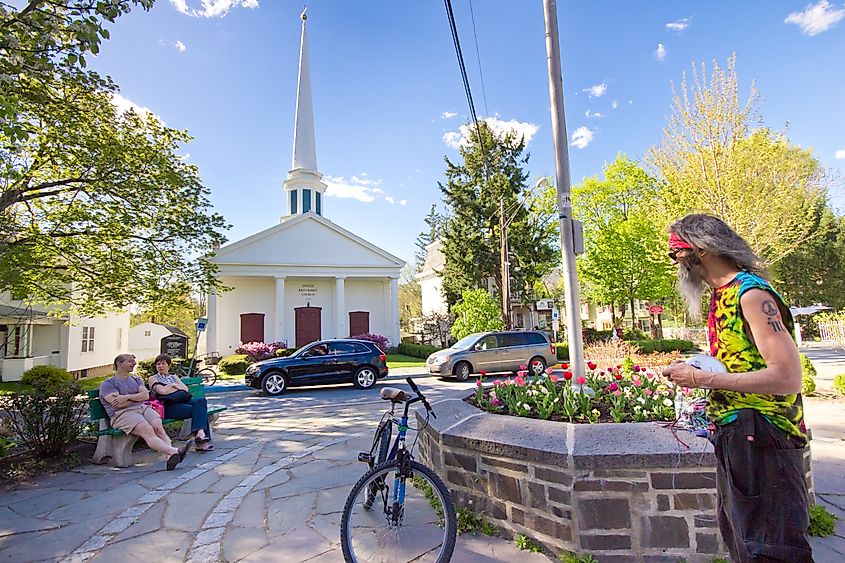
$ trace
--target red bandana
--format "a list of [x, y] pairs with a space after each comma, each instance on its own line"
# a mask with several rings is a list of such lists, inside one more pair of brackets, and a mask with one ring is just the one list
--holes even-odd
[[683, 240], [675, 233], [671, 232], [669, 235], [668, 244], [670, 248], [675, 249], [691, 249], [694, 247]]

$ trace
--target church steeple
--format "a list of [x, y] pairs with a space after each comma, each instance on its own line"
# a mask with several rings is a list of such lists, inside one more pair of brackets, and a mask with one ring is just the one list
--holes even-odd
[[293, 215], [310, 211], [323, 215], [323, 194], [327, 186], [321, 182], [322, 176], [317, 170], [317, 163], [311, 86], [306, 24], [308, 18], [304, 9], [301, 15], [302, 23], [294, 138], [292, 162], [292, 167], [284, 184], [289, 214]]

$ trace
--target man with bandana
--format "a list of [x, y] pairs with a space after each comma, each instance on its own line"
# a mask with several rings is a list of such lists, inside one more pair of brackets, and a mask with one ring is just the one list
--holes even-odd
[[799, 353], [792, 338], [793, 320], [783, 299], [764, 278], [763, 263], [746, 242], [718, 217], [693, 213], [673, 224], [669, 230], [669, 256], [678, 266], [679, 288], [693, 318], [700, 318], [703, 293], [708, 287], [711, 291], [708, 327], [709, 352], [726, 366], [725, 373], [708, 372], [679, 361], [663, 370], [664, 375], [681, 387], [709, 389], [707, 413], [716, 426], [712, 439], [717, 460], [718, 525], [734, 562], [812, 562], [812, 551], [808, 541], [809, 497], [804, 476], [803, 450], [807, 442], [801, 394], [802, 374]]

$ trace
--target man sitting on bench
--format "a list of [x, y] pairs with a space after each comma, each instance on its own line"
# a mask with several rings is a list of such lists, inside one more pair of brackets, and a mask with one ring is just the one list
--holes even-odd
[[168, 455], [166, 468], [171, 471], [183, 460], [192, 441], [190, 441], [178, 449], [173, 447], [157, 412], [143, 402], [149, 399], [149, 393], [140, 378], [131, 374], [136, 364], [135, 356], [130, 354], [119, 354], [114, 361], [115, 374], [101, 383], [99, 390], [99, 398], [110, 419], [112, 427], [120, 430], [127, 434], [133, 434], [143, 439], [152, 450]]

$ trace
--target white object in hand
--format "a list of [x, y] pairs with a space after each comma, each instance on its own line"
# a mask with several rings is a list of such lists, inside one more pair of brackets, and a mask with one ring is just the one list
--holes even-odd
[[727, 371], [725, 366], [721, 361], [714, 357], [706, 354], [700, 354], [686, 360], [686, 363], [701, 370], [717, 373], [725, 372]]

